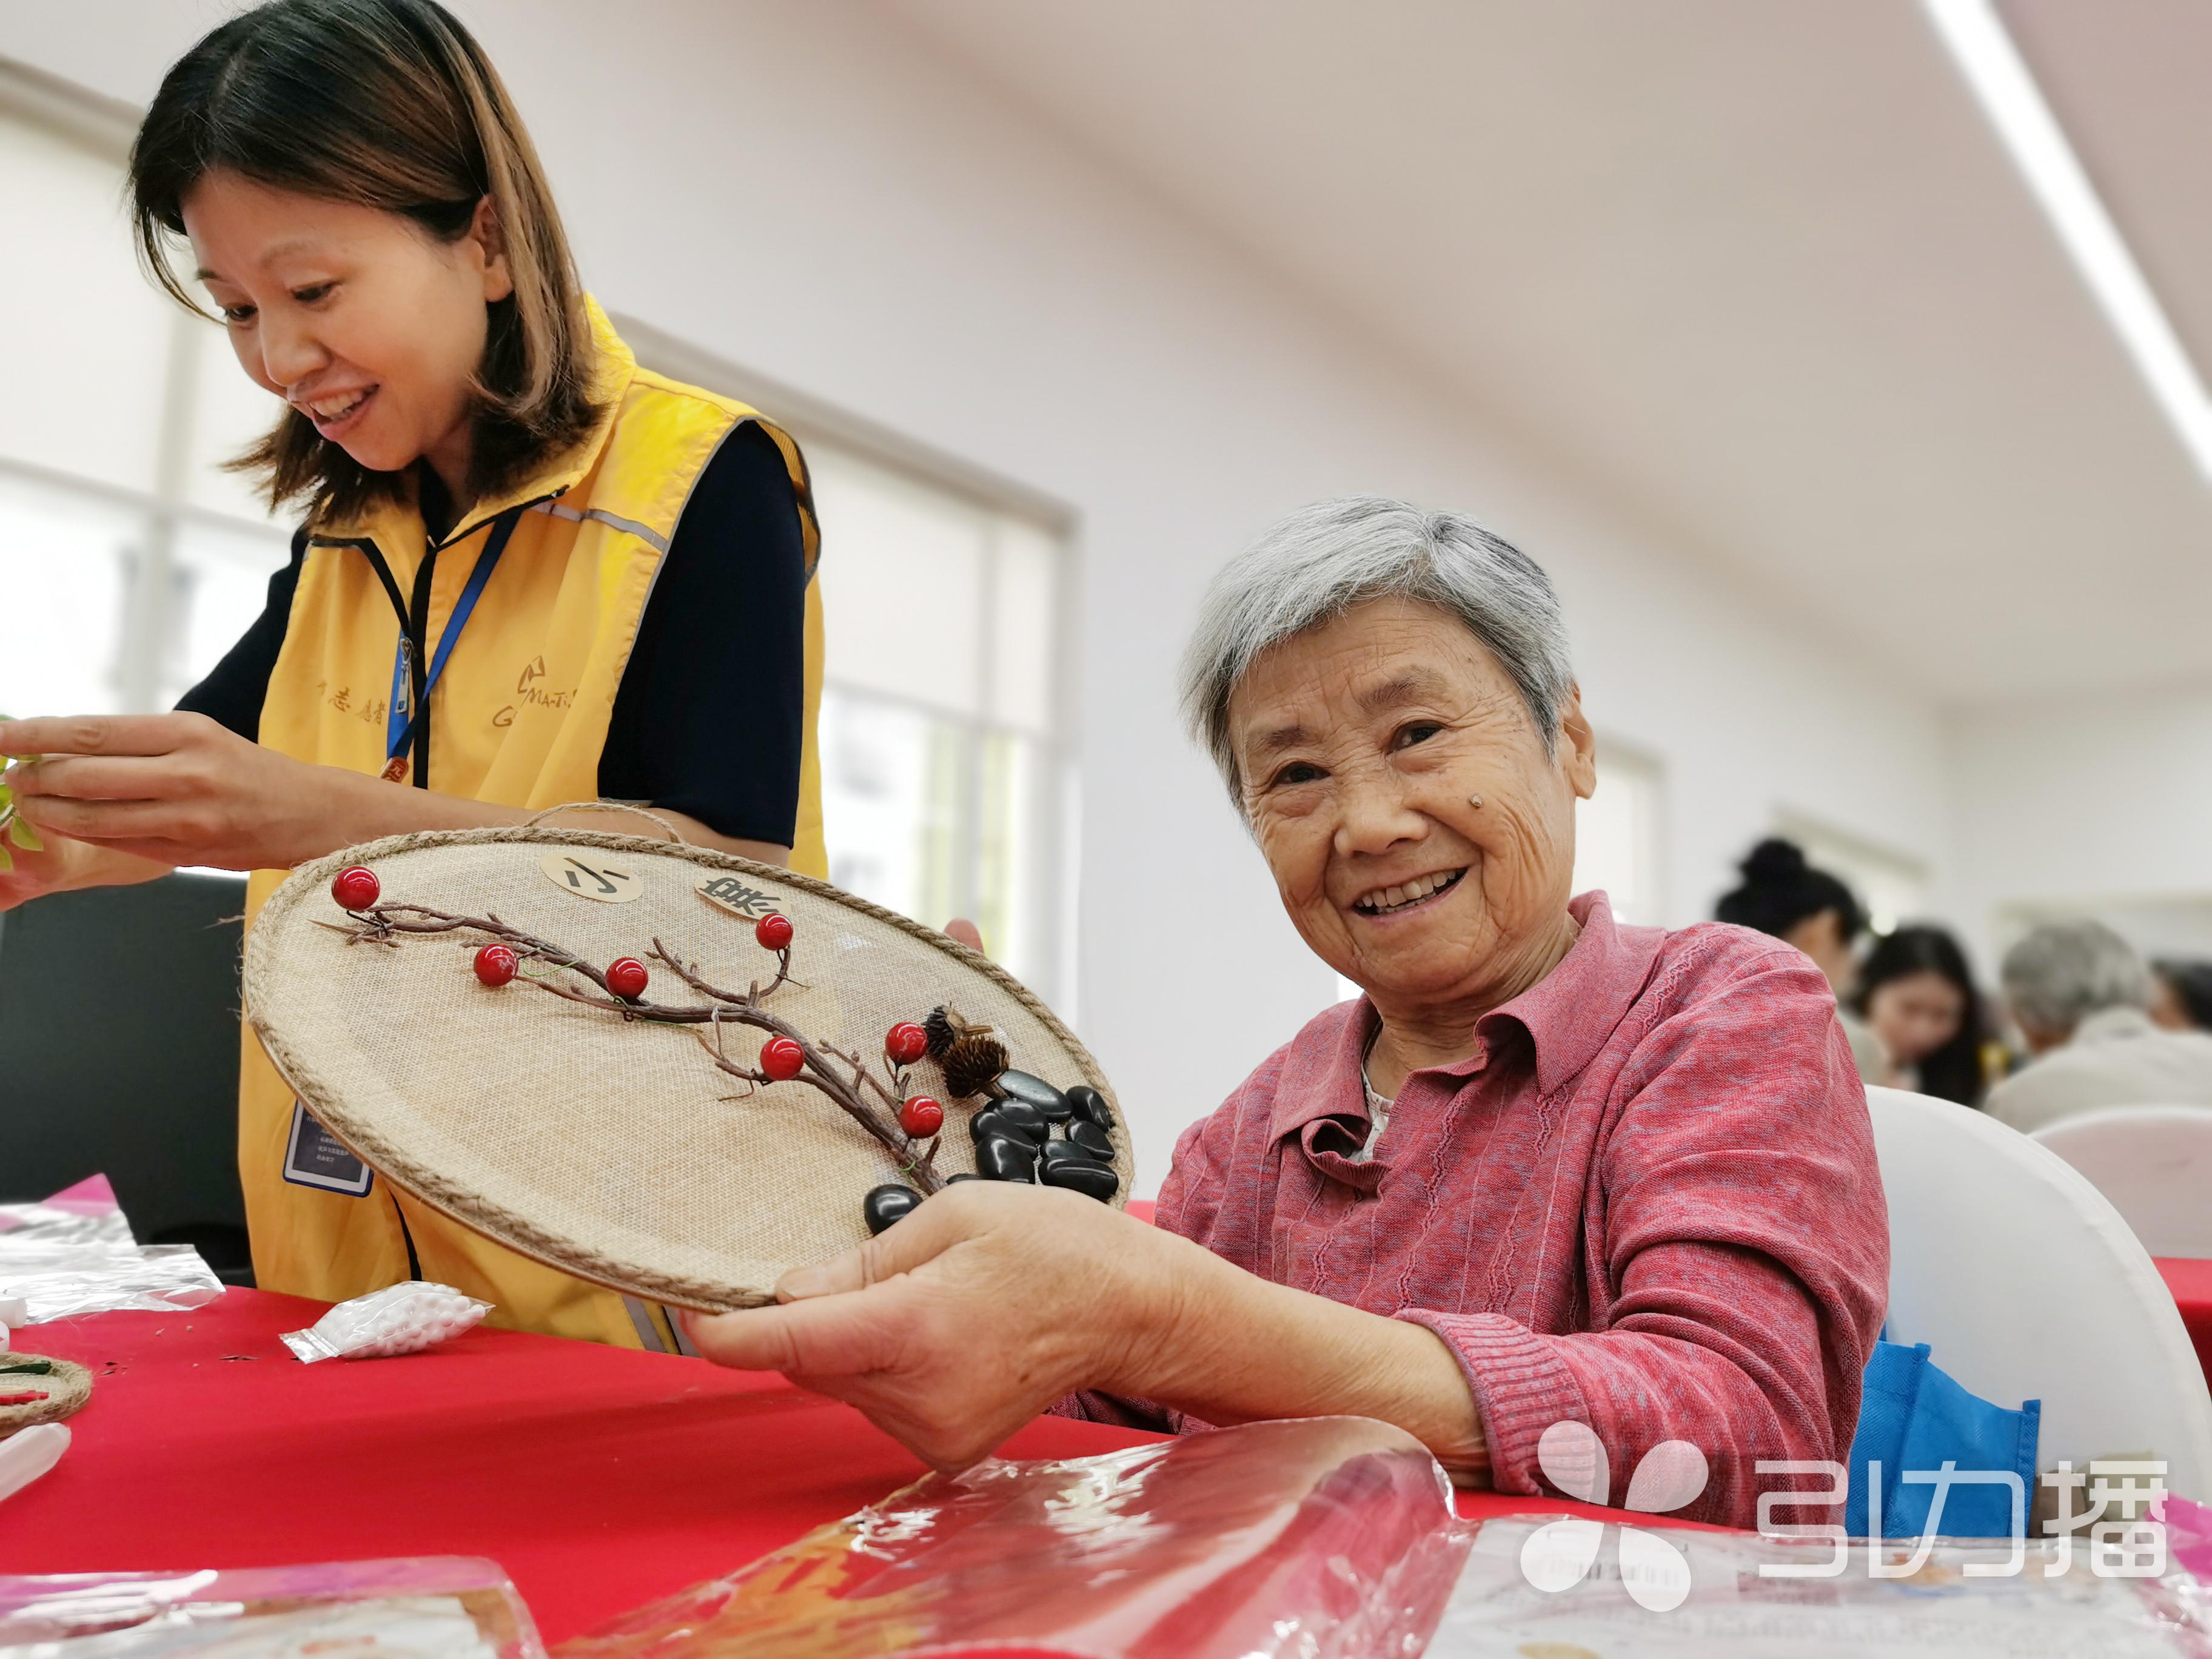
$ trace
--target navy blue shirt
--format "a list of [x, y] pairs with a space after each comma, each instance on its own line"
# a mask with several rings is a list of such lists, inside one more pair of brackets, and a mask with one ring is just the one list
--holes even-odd
[[[748, 422], [732, 434], [702, 471], [671, 538], [616, 699], [597, 776], [602, 798], [642, 802], [690, 816], [720, 835], [788, 847], [793, 842], [804, 726], [803, 629], [807, 574], [796, 495], [780, 450], [760, 426]], [[179, 710], [205, 714], [241, 736], [256, 740], [267, 687], [285, 636], [305, 548], [305, 531], [295, 536], [290, 562], [270, 578], [265, 610], [216, 666], [178, 703]], [[496, 572], [483, 602], [496, 603]]]

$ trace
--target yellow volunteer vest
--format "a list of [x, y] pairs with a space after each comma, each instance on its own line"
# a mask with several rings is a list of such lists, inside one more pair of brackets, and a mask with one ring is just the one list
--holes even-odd
[[[507, 544], [429, 698], [431, 790], [532, 811], [598, 798], [598, 765], [617, 691], [659, 563], [696, 480], [727, 434], [748, 420], [760, 423], [781, 449], [799, 498], [810, 569], [819, 546], [804, 462], [795, 443], [744, 405], [644, 371], [592, 302], [601, 424], [584, 444], [502, 499], [473, 506], [436, 550], [425, 637], [434, 650], [496, 520], [520, 506]], [[248, 1027], [244, 1033], [239, 1158], [258, 1282], [263, 1288], [335, 1302], [406, 1279], [410, 1242], [422, 1274], [495, 1304], [489, 1322], [630, 1346], [672, 1346], [665, 1313], [597, 1288], [501, 1248], [377, 1180], [358, 1198], [285, 1178], [295, 1102]], [[413, 507], [389, 506], [356, 523], [313, 526], [260, 721], [259, 742], [299, 760], [375, 775], [386, 765], [386, 715], [399, 629], [392, 604], [362, 544], [373, 543], [405, 595], [428, 550], [423, 522]], [[825, 876], [816, 734], [823, 635], [818, 584], [809, 582], [805, 623], [805, 736], [793, 868]], [[247, 925], [287, 872], [263, 871], [249, 880]]]

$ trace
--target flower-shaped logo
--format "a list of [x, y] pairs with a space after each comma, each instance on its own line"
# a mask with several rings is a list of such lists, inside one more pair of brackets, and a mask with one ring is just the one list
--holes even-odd
[[[1676, 1545], [1652, 1532], [1624, 1523], [1619, 1540], [1619, 1561], [1623, 1586], [1637, 1604], [1654, 1613], [1671, 1612], [1685, 1601], [1692, 1584], [1689, 1563]], [[1521, 1552], [1521, 1567], [1529, 1584], [1548, 1593], [1562, 1592], [1583, 1580], [1598, 1559], [1607, 1523], [1574, 1516], [1547, 1523], [1527, 1538]], [[1628, 1487], [1623, 1507], [1645, 1513], [1663, 1513], [1679, 1509], [1700, 1496], [1709, 1479], [1708, 1462], [1700, 1449], [1687, 1442], [1670, 1439], [1653, 1446], [1638, 1464]], [[1550, 1425], [1540, 1438], [1537, 1458], [1547, 1480], [1569, 1497], [1602, 1506], [1609, 1500], [1608, 1468], [1605, 1446], [1589, 1425], [1564, 1420]]]

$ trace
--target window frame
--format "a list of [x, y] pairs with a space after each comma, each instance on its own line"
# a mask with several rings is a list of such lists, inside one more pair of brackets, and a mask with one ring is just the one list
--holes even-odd
[[[972, 910], [981, 853], [982, 738], [1003, 731], [1036, 744], [1044, 771], [1033, 808], [1039, 884], [1035, 957], [1044, 971], [1030, 973], [1031, 986], [1064, 1019], [1073, 1020], [1078, 993], [1078, 927], [1081, 778], [1079, 759], [1082, 556], [1079, 515], [1066, 503], [711, 351], [630, 313], [610, 308], [609, 319], [644, 368], [742, 399], [768, 415], [806, 451], [811, 446], [836, 451], [964, 504], [995, 520], [1017, 520], [1049, 538], [1055, 561], [1050, 644], [1055, 672], [1042, 734], [862, 685], [844, 685], [824, 676], [824, 690], [908, 708], [962, 728], [967, 740], [965, 842], [958, 864], [963, 915]], [[988, 580], [981, 585], [979, 639], [991, 640], [995, 599]], [[988, 662], [980, 706], [992, 707]], [[833, 526], [826, 532], [825, 556], [835, 557]], [[947, 918], [916, 918], [936, 926]]]

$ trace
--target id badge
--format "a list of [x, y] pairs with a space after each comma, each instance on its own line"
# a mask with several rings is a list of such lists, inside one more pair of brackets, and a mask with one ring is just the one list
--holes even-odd
[[355, 1197], [366, 1196], [373, 1184], [374, 1172], [351, 1152], [296, 1100], [283, 1171], [284, 1182]]

